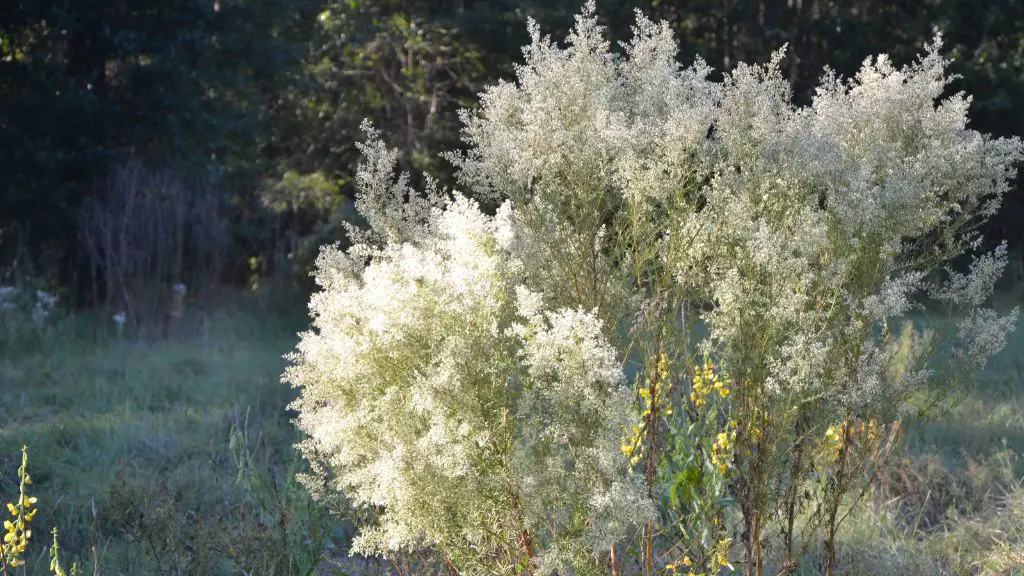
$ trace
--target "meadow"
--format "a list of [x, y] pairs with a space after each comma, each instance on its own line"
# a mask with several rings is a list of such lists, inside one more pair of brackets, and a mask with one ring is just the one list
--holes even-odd
[[[0, 352], [0, 401], [4, 424], [0, 430], [2, 494], [15, 494], [21, 445], [29, 445], [29, 466], [40, 513], [33, 523], [37, 535], [59, 526], [61, 547], [67, 565], [74, 559], [86, 574], [311, 574], [320, 557], [314, 550], [331, 536], [303, 490], [293, 480], [299, 462], [291, 446], [298, 437], [285, 410], [293, 392], [280, 382], [284, 355], [294, 344], [303, 317], [259, 310], [253, 301], [188, 315], [175, 336], [155, 343], [137, 343], [118, 338], [111, 320], [79, 316], [56, 320], [54, 325], [19, 344], [11, 343]], [[39, 538], [27, 559], [27, 574], [47, 573], [46, 538]]]
[[[303, 575], [365, 573], [342, 559], [352, 530], [349, 522], [320, 513], [293, 476], [304, 467], [292, 445], [299, 438], [286, 408], [295, 393], [279, 380], [289, 352], [307, 323], [300, 311], [273, 311], [243, 293], [204, 310], [190, 310], [173, 336], [143, 344], [118, 337], [110, 320], [83, 314], [59, 319], [33, 337], [8, 343], [0, 352], [0, 491], [8, 501], [15, 492], [21, 445], [29, 445], [29, 467], [40, 514], [33, 522], [37, 540], [30, 545], [25, 574], [48, 574], [48, 534], [58, 526], [64, 564], [75, 561], [85, 574], [119, 575], [254, 574]], [[911, 430], [907, 445], [872, 485], [861, 507], [841, 528], [839, 554], [841, 575], [1024, 574], [1024, 459], [1024, 333], [1019, 329], [950, 411]], [[820, 574], [820, 552], [813, 543], [799, 574]], [[916, 319], [943, 330], [939, 319], [921, 316]]]

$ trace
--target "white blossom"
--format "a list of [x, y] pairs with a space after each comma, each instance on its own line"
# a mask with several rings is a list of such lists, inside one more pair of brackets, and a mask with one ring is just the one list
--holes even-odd
[[[419, 229], [405, 242], [385, 242], [363, 268], [344, 264], [350, 257], [330, 247], [321, 255], [318, 279], [324, 288], [311, 301], [315, 331], [304, 334], [285, 377], [303, 391], [294, 407], [299, 411], [298, 424], [309, 436], [300, 448], [356, 506], [379, 506], [384, 510], [374, 525], [363, 528], [355, 543], [355, 551], [381, 553], [423, 545], [474, 551], [480, 563], [501, 546], [516, 542], [524, 529], [533, 535], [541, 558], [550, 548], [584, 550], [618, 539], [653, 511], [639, 483], [631, 477], [618, 449], [622, 430], [632, 416], [632, 406], [616, 354], [606, 341], [595, 316], [579, 310], [549, 310], [522, 285], [522, 268], [509, 250], [513, 213], [506, 207], [495, 218], [483, 214], [474, 202], [460, 196], [444, 207], [416, 213]], [[592, 506], [603, 516], [574, 543], [558, 538], [579, 528], [577, 513]], [[505, 540], [496, 542], [490, 528], [497, 522]], [[612, 508], [624, 514], [615, 520], [606, 516]]]
[[43, 291], [36, 291], [36, 297], [33, 305], [31, 314], [33, 322], [38, 326], [44, 324], [50, 313], [58, 300], [56, 296]]
[[13, 286], [0, 286], [0, 312], [5, 312], [14, 310], [17, 307], [13, 300], [17, 296], [18, 292], [17, 288]]
[[983, 368], [988, 358], [998, 352], [1006, 345], [1006, 335], [1016, 327], [1019, 310], [1015, 307], [1009, 314], [999, 315], [995, 310], [988, 308], [979, 308], [967, 314], [957, 322], [959, 343], [954, 352], [957, 357], [972, 367]]
[[1007, 248], [1005, 240], [992, 252], [977, 258], [972, 262], [968, 274], [962, 274], [952, 270], [947, 270], [948, 278], [942, 285], [932, 289], [932, 296], [941, 300], [946, 300], [956, 304], [975, 306], [981, 306], [991, 294], [996, 282], [1003, 273], [1007, 264]]

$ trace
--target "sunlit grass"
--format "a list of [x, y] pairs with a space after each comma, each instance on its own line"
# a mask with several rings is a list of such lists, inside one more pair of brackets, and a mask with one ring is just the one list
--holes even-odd
[[[895, 459], [840, 532], [839, 574], [920, 576], [947, 575], [1024, 576], [1024, 457], [1024, 378], [1024, 329], [1019, 328], [1008, 336], [1007, 345], [961, 393], [962, 400], [946, 412], [911, 428], [905, 452]], [[814, 560], [821, 554], [817, 543], [811, 543], [811, 551], [799, 574], [808, 576], [822, 573]], [[949, 330], [949, 322], [929, 315], [919, 319], [937, 330]], [[996, 306], [1007, 309], [1016, 302], [1000, 301]]]

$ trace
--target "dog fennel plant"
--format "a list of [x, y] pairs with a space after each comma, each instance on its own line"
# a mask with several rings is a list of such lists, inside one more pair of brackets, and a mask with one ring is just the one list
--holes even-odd
[[[823, 536], [829, 574], [834, 569], [835, 535], [858, 491], [899, 439], [902, 422], [940, 403], [1002, 346], [1017, 314], [1001, 315], [984, 304], [1006, 262], [1005, 245], [984, 255], [976, 229], [995, 212], [1023, 152], [1019, 139], [992, 139], [966, 128], [967, 96], [942, 97], [949, 81], [938, 38], [914, 64], [898, 69], [884, 56], [868, 60], [849, 81], [827, 73], [809, 107], [795, 107], [779, 67], [782, 51], [763, 66], [741, 65], [714, 83], [703, 61], [681, 68], [670, 29], [638, 15], [633, 38], [614, 54], [589, 2], [562, 47], [541, 35], [536, 23], [514, 78], [484, 90], [479, 108], [462, 112], [464, 151], [448, 154], [465, 194], [443, 192], [432, 182], [420, 193], [394, 173], [398, 155], [367, 125], [355, 203], [368, 228], [350, 228], [351, 249], [324, 248], [315, 274], [321, 290], [310, 301], [314, 329], [303, 335], [285, 377], [300, 390], [297, 424], [309, 437], [299, 447], [314, 469], [305, 480], [316, 497], [373, 513], [355, 541], [354, 552], [385, 555], [430, 548], [464, 574], [614, 573], [623, 554], [639, 554], [645, 574], [664, 569], [713, 574], [723, 567], [761, 575], [770, 545], [785, 571], [794, 571], [805, 546]], [[899, 323], [928, 297], [943, 305], [959, 327], [946, 341], [930, 337], [909, 348]], [[950, 262], [966, 254], [975, 258], [967, 271], [954, 271]]]

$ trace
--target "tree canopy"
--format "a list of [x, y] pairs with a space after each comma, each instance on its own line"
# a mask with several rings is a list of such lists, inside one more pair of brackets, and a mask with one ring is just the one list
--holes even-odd
[[[267, 250], [267, 222], [281, 216], [263, 196], [285, 190], [306, 197], [327, 191], [335, 200], [313, 206], [298, 200], [287, 203], [288, 224], [298, 236], [316, 236], [317, 242], [341, 239], [336, 220], [350, 217], [350, 211], [337, 212], [351, 196], [360, 121], [368, 117], [401, 152], [400, 164], [452, 184], [452, 169], [437, 153], [458, 147], [458, 108], [471, 106], [481, 86], [512, 75], [527, 39], [526, 20], [530, 16], [557, 37], [568, 29], [581, 2], [565, 0], [161, 0], [11, 1], [0, 10], [0, 149], [4, 178], [0, 193], [0, 254], [6, 263], [18, 253], [49, 253], [64, 271], [80, 266], [78, 210], [116, 166], [133, 159], [180, 171], [212, 170], [221, 175], [223, 200], [232, 215], [240, 260]], [[638, 11], [655, 20], [666, 20], [678, 39], [681, 64], [688, 65], [700, 54], [720, 77], [741, 62], [763, 63], [784, 44], [788, 47], [780, 67], [798, 103], [808, 103], [827, 63], [844, 77], [853, 74], [870, 54], [889, 53], [897, 65], [906, 64], [940, 31], [956, 78], [948, 90], [971, 93], [972, 128], [1000, 136], [1024, 133], [1024, 6], [1015, 1], [925, 0], [908, 4], [877, 0], [637, 0], [606, 0], [599, 5], [601, 19], [618, 52]], [[1024, 239], [1015, 223], [1024, 213], [1024, 195], [1019, 186], [1007, 198], [991, 229], [1019, 251]]]

